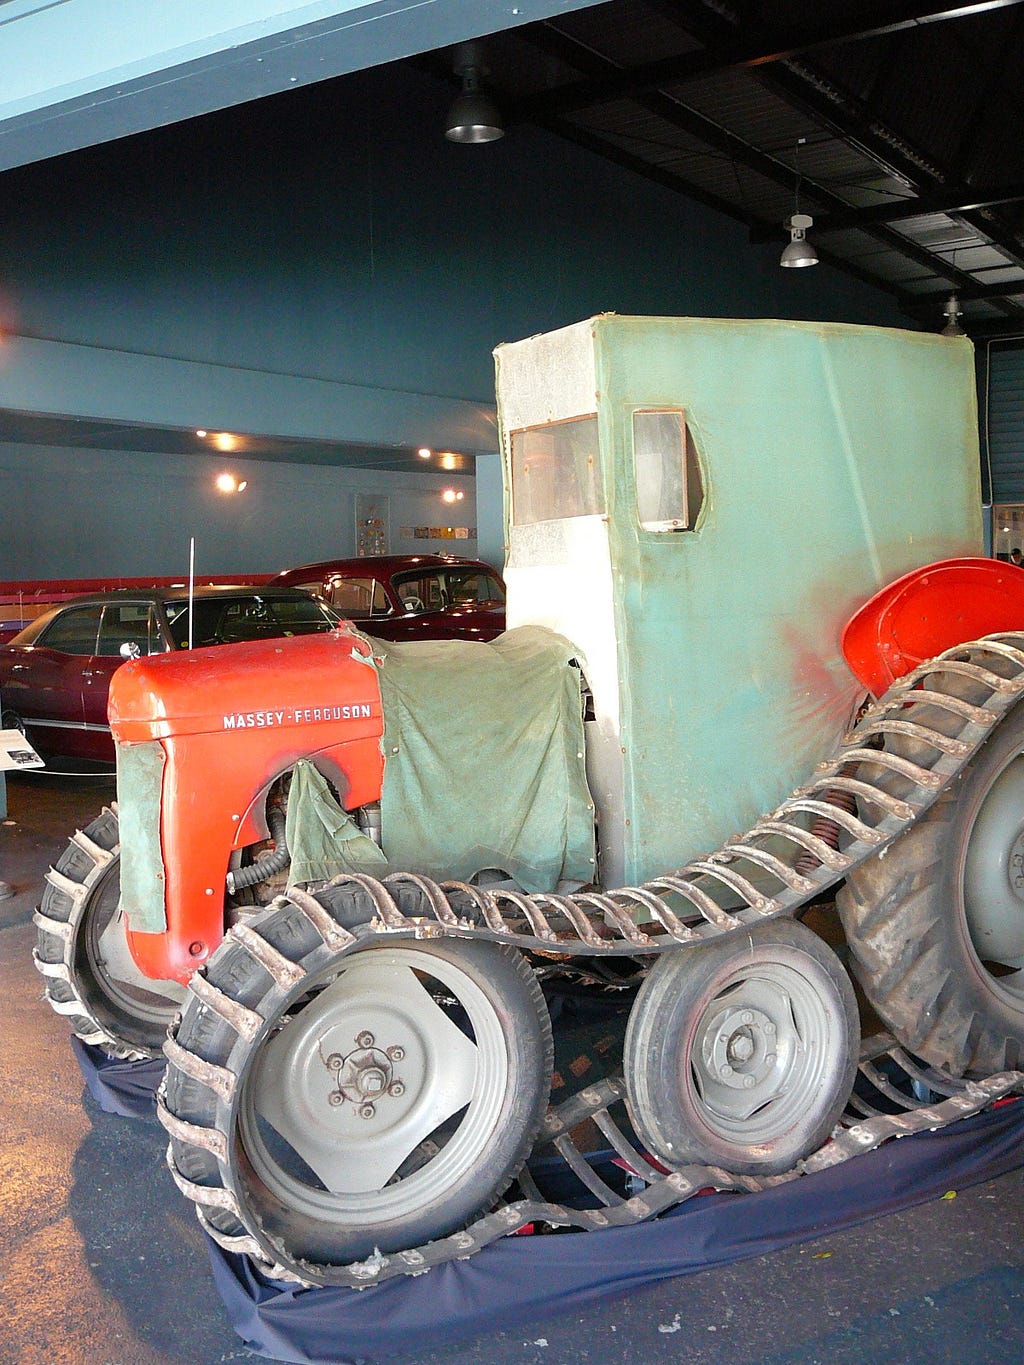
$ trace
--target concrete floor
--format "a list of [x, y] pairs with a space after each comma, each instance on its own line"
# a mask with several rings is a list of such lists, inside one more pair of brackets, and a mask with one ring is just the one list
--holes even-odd
[[[164, 1136], [156, 1121], [133, 1121], [102, 1114], [85, 1094], [63, 1022], [47, 1008], [31, 958], [34, 935], [31, 919], [45, 869], [58, 855], [70, 830], [84, 823], [114, 796], [111, 779], [18, 774], [9, 783], [7, 821], [0, 826], [0, 878], [16, 890], [0, 910], [0, 1365], [206, 1365], [257, 1358], [240, 1343], [213, 1288], [205, 1247], [190, 1208], [176, 1191], [163, 1164]], [[1024, 1359], [1024, 1176], [1018, 1171], [944, 1199], [779, 1253], [663, 1284], [571, 1314], [541, 1318], [525, 1330], [498, 1332], [444, 1349], [400, 1358], [409, 1365], [556, 1365], [684, 1362], [688, 1365], [992, 1365]]]

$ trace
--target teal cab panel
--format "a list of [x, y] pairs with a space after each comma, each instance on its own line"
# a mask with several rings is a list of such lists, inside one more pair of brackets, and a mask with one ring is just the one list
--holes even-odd
[[497, 390], [506, 478], [508, 624], [546, 624], [576, 643], [594, 697], [587, 730], [588, 772], [599, 813], [602, 882], [610, 886], [655, 877], [739, 834], [809, 776], [845, 729], [863, 692], [844, 662], [839, 644], [845, 622], [878, 589], [909, 571], [937, 560], [980, 553], [982, 536], [973, 351], [967, 339], [836, 324], [603, 316], [543, 336], [497, 348]]

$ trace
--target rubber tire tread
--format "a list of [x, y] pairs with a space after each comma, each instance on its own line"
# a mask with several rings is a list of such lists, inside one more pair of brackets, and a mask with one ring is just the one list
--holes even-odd
[[[37, 925], [36, 955], [41, 962], [51, 964], [66, 962], [73, 979], [76, 971], [74, 947], [95, 895], [108, 877], [118, 875], [119, 824], [116, 811], [107, 807], [81, 831], [91, 842], [115, 855], [107, 866], [97, 861], [72, 839], [54, 866], [55, 871], [87, 888], [87, 894], [78, 902], [60, 888], [46, 881], [39, 906], [40, 913], [48, 918], [71, 925], [72, 939], [65, 959], [65, 946], [62, 938]], [[75, 1003], [80, 1009], [71, 1015], [60, 1011], [60, 1017], [68, 1022], [76, 1035], [91, 1045], [99, 1047], [111, 1057], [124, 1060], [139, 1060], [161, 1056], [161, 1044], [151, 1046], [119, 1036], [90, 1012], [83, 990], [73, 984], [44, 974], [46, 999], [52, 1004]]]
[[872, 1006], [903, 1047], [922, 1060], [954, 1076], [983, 1077], [1024, 1065], [1024, 1000], [1016, 1005], [999, 993], [971, 947], [962, 905], [961, 867], [975, 816], [985, 795], [1010, 758], [1024, 750], [1024, 703], [1018, 703], [997, 727], [961, 775], [916, 824], [892, 844], [883, 857], [870, 860], [850, 875], [836, 900], [851, 953], [853, 972]]
[[[740, 1174], [769, 1175], [787, 1171], [825, 1142], [846, 1106], [855, 1079], [860, 1038], [859, 1017], [853, 985], [832, 949], [805, 925], [787, 918], [768, 921], [747, 931], [665, 955], [653, 966], [636, 999], [627, 1028], [624, 1057], [629, 1112], [637, 1134], [671, 1167], [692, 1163], [707, 1164]], [[737, 1143], [706, 1126], [697, 1108], [680, 1092], [679, 1065], [689, 1029], [725, 982], [730, 967], [760, 944], [793, 949], [816, 962], [833, 988], [840, 1037], [830, 1083], [810, 1110], [775, 1141], [752, 1144]]]

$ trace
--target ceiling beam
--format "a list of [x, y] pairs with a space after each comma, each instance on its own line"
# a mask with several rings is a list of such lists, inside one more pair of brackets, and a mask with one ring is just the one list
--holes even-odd
[[[816, 218], [814, 228], [816, 237], [824, 233], [866, 228], [879, 224], [890, 224], [932, 214], [957, 215], [1024, 201], [1024, 182], [995, 189], [985, 190], [974, 188], [967, 190], [964, 197], [958, 199], [950, 191], [937, 191], [911, 198], [902, 198], [860, 209], [850, 209], [846, 212], [823, 215]], [[752, 232], [751, 240], [755, 242], [767, 240], [770, 234], [769, 229], [759, 229]]]
[[[921, 194], [933, 193], [967, 201], [974, 197], [968, 188], [945, 183], [942, 170], [899, 135], [879, 121], [861, 99], [840, 88], [833, 79], [826, 78], [800, 58], [784, 60], [758, 72], [758, 77], [774, 94], [892, 174], [896, 174]], [[977, 222], [968, 212], [962, 215], [969, 229], [995, 245], [1012, 263], [1024, 265], [1024, 238], [989, 208], [976, 210]], [[707, 44], [738, 33], [738, 21], [723, 16], [709, 0], [678, 13], [678, 21], [688, 34]], [[930, 254], [880, 223], [868, 225], [866, 230], [918, 263], [931, 262], [930, 270], [959, 288], [969, 288], [973, 277], [944, 265], [941, 257]], [[765, 45], [771, 45], [772, 29], [760, 23], [753, 30]], [[838, 199], [829, 206], [836, 215], [849, 215], [851, 206]], [[1022, 309], [1012, 302], [999, 303], [1010, 316], [1021, 317]], [[966, 18], [964, 9], [947, 11], [947, 18]], [[805, 177], [808, 194], [821, 198], [821, 186], [813, 189]], [[744, 22], [744, 31], [750, 33], [752, 26]]]
[[[634, 102], [732, 161], [746, 167], [790, 191], [796, 185], [793, 167], [771, 156], [680, 102], [662, 93], [654, 92], [637, 97]], [[616, 68], [615, 63], [573, 39], [552, 23], [523, 30], [522, 37], [541, 50], [588, 73]], [[948, 281], [947, 290], [971, 287], [974, 277], [935, 256], [881, 223], [868, 229], [872, 237], [919, 265], [923, 271]], [[850, 207], [831, 191], [805, 180], [805, 195], [837, 215]], [[589, 129], [580, 129], [573, 139], [580, 143], [585, 134], [594, 150], [608, 157], [612, 148], [618, 151], [620, 165], [625, 147]], [[662, 167], [658, 169], [658, 180], [689, 196], [708, 200], [691, 183]], [[578, 128], [569, 120], [539, 115], [533, 120], [565, 136], [574, 136], [566, 130]], [[902, 291], [871, 276], [871, 283], [903, 299]], [[654, 169], [637, 157], [633, 168], [652, 179]], [[829, 262], [861, 278], [868, 278], [844, 261], [833, 258]], [[750, 217], [726, 205], [725, 211], [750, 225]], [[780, 244], [784, 238], [781, 223], [776, 230]], [[1024, 312], [1009, 304], [1009, 311]]]
[[[631, 68], [623, 68], [539, 94], [521, 103], [517, 111], [525, 119], [555, 116], [724, 71], [768, 65], [823, 49], [896, 33], [928, 24], [964, 18], [1021, 4], [1024, 0], [970, 0], [966, 3], [937, 6], [933, 0], [906, 0], [876, 6], [853, 27], [827, 20], [814, 28], [803, 25], [794, 33], [772, 32], [768, 41], [762, 27], [748, 38], [738, 34], [734, 39], [708, 40], [699, 52], [682, 54]], [[671, 18], [684, 31], [688, 31], [691, 14], [687, 5], [671, 5]]]

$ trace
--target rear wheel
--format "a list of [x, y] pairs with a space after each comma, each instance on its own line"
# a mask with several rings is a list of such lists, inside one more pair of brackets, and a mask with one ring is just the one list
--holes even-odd
[[175, 982], [150, 980], [139, 971], [129, 953], [123, 916], [119, 908], [119, 836], [116, 809], [107, 809], [71, 840], [48, 879], [35, 920], [37, 927], [36, 966], [45, 978], [47, 1000], [55, 1011], [67, 1018], [78, 1037], [120, 1059], [140, 1059], [158, 1056], [168, 1027], [187, 992]]
[[[254, 1238], [262, 1257], [309, 1282], [331, 1283], [333, 1268], [381, 1252], [403, 1250], [452, 1232], [493, 1203], [526, 1159], [546, 1106], [552, 1067], [551, 1025], [534, 973], [517, 951], [478, 941], [388, 942], [324, 963], [297, 906], [274, 906], [247, 926], [297, 964], [317, 961], [317, 970], [281, 998], [249, 951], [229, 935], [206, 968], [205, 979], [269, 1023], [250, 1044], [218, 1014], [190, 1000], [171, 1044], [162, 1118], [171, 1133], [171, 1166], [218, 1239]], [[201, 1057], [234, 1074], [230, 1099], [201, 1081], [191, 1057]], [[224, 1135], [218, 1152], [195, 1141], [196, 1133], [214, 1128]]]
[[953, 785], [881, 858], [872, 859], [852, 874], [837, 900], [857, 975], [873, 1007], [905, 1047], [929, 1063], [955, 1075], [982, 1076], [1024, 1065], [1024, 706], [1016, 705]]
[[791, 920], [775, 920], [718, 941], [664, 954], [652, 969], [637, 998], [628, 1024], [625, 1046], [625, 1072], [631, 1118], [639, 1135], [657, 1155], [673, 1167], [689, 1163], [713, 1164], [737, 1173], [770, 1174], [788, 1170], [827, 1139], [852, 1090], [859, 1039], [858, 1016], [852, 985], [831, 949], [805, 926]]

